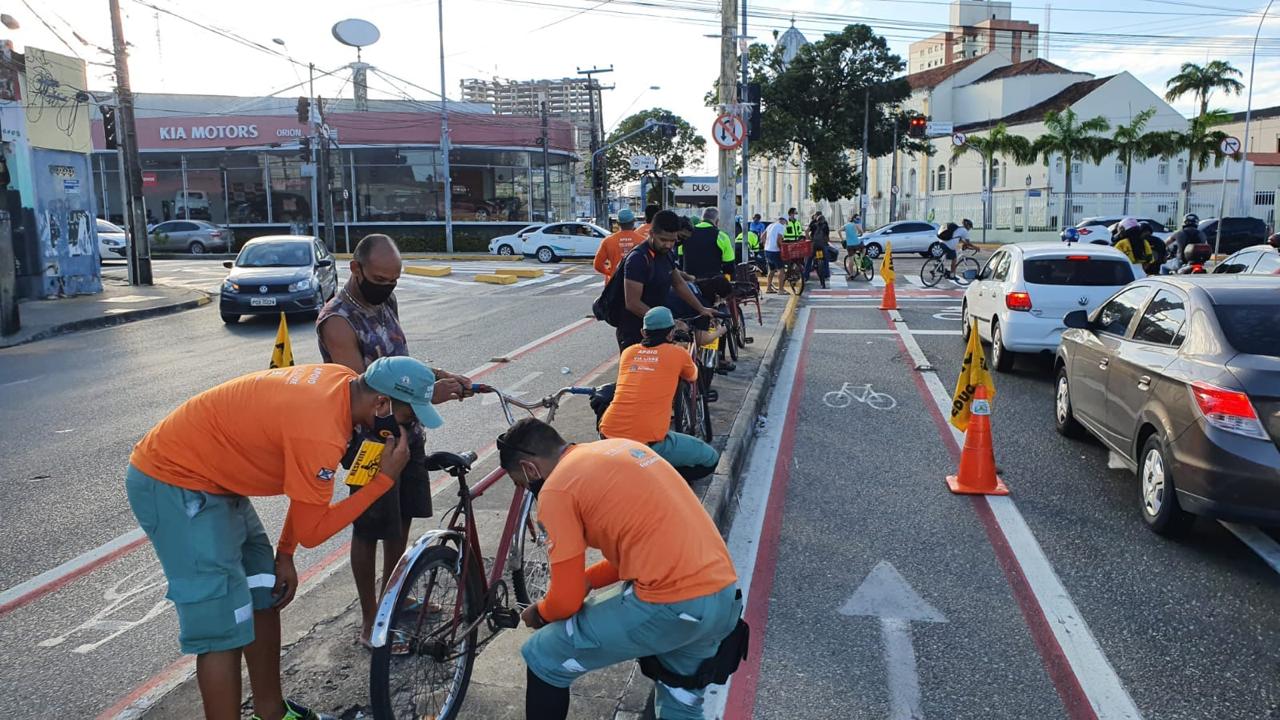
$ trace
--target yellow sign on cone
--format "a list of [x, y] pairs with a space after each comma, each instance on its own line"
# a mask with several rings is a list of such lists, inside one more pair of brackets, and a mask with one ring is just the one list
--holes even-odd
[[892, 242], [886, 242], [884, 258], [880, 270], [880, 274], [887, 285], [893, 285], [896, 277], [893, 263], [892, 250]]
[[289, 367], [294, 365], [294, 361], [285, 314], [281, 312], [280, 321], [273, 351], [271, 357], [269, 368]]
[[968, 431], [971, 414], [971, 402], [979, 385], [985, 389], [985, 399], [989, 402], [993, 401], [996, 391], [985, 358], [977, 327], [977, 321], [973, 320], [970, 328], [968, 343], [953, 397], [953, 401], [950, 412], [950, 424], [962, 431]]

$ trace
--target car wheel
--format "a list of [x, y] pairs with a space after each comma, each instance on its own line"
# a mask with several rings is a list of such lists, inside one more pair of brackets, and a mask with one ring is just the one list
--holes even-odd
[[205, 250], [205, 246], [202, 242], [194, 241], [188, 245], [188, 253], [195, 255], [204, 254]]
[[502, 244], [497, 250], [497, 254], [501, 256], [511, 256], [515, 254], [512, 246], [506, 244]]
[[866, 255], [872, 259], [877, 259], [881, 257], [883, 250], [882, 246], [875, 242], [866, 244]]
[[557, 257], [554, 251], [549, 247], [545, 247], [538, 248], [536, 256], [540, 263], [551, 263], [556, 261]]
[[1074, 417], [1070, 399], [1070, 390], [1067, 369], [1064, 365], [1058, 372], [1055, 387], [1055, 427], [1058, 433], [1069, 438], [1080, 438], [1084, 436], [1084, 429]]
[[1138, 477], [1140, 485], [1140, 506], [1143, 518], [1151, 530], [1163, 536], [1174, 537], [1185, 533], [1194, 521], [1194, 516], [1184, 511], [1178, 503], [1170, 465], [1167, 461], [1162, 441], [1157, 433], [1153, 433], [1143, 445], [1138, 470]]
[[238, 323], [240, 319], [240, 315], [238, 314], [220, 313], [221, 320], [226, 324], [230, 325]]
[[941, 242], [934, 242], [929, 247], [925, 256], [936, 258], [941, 258], [944, 254], [945, 248]]
[[993, 318], [991, 332], [992, 339], [991, 364], [997, 372], [1009, 372], [1013, 367], [1015, 359], [1015, 353], [1006, 349], [1003, 343], [1003, 333], [997, 321]]
[[969, 341], [972, 329], [972, 319], [969, 315], [967, 309], [967, 302], [962, 302], [961, 315], [962, 329], [961, 327], [962, 339], [966, 344]]

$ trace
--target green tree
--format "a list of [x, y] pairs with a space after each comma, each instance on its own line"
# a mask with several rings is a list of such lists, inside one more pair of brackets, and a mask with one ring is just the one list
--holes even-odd
[[[606, 144], [619, 142], [603, 154], [609, 185], [616, 190], [629, 183], [638, 181], [643, 173], [630, 169], [631, 156], [651, 156], [656, 159], [659, 172], [667, 177], [670, 183], [678, 184], [678, 177], [687, 167], [700, 168], [705, 151], [707, 141], [691, 124], [667, 110], [659, 107], [638, 112], [622, 120], [606, 140]], [[674, 117], [677, 129], [674, 137], [667, 137], [657, 129], [641, 132], [621, 142], [621, 138], [640, 129], [647, 121], [659, 121], [667, 116]]]
[[1115, 153], [1119, 162], [1123, 163], [1125, 171], [1123, 214], [1128, 216], [1132, 165], [1135, 160], [1140, 161], [1170, 152], [1171, 146], [1165, 134], [1157, 132], [1145, 132], [1145, 128], [1156, 112], [1156, 108], [1148, 108], [1133, 116], [1128, 125], [1121, 124], [1116, 126], [1107, 144], [1110, 151]]
[[1041, 156], [1047, 166], [1055, 155], [1062, 158], [1065, 168], [1065, 199], [1063, 211], [1064, 224], [1072, 224], [1073, 161], [1077, 158], [1085, 158], [1097, 165], [1108, 153], [1108, 139], [1096, 134], [1109, 130], [1109, 123], [1102, 115], [1081, 122], [1074, 110], [1069, 108], [1063, 111], [1050, 111], [1044, 116], [1045, 131], [1032, 145], [1033, 154]]
[[1161, 156], [1168, 158], [1186, 152], [1188, 160], [1182, 201], [1184, 212], [1190, 212], [1190, 196], [1191, 180], [1193, 169], [1206, 170], [1211, 159], [1215, 166], [1220, 166], [1225, 158], [1221, 151], [1221, 143], [1229, 136], [1224, 132], [1213, 127], [1231, 121], [1231, 115], [1225, 111], [1218, 109], [1206, 113], [1191, 120], [1186, 131], [1169, 131], [1159, 134], [1158, 143], [1162, 149]]
[[1188, 62], [1182, 65], [1178, 74], [1168, 80], [1166, 84], [1167, 91], [1165, 96], [1168, 101], [1173, 102], [1188, 94], [1192, 95], [1199, 107], [1198, 117], [1203, 117], [1208, 114], [1209, 98], [1215, 90], [1221, 90], [1229, 94], [1240, 95], [1245, 85], [1235, 78], [1242, 77], [1242, 72], [1226, 61], [1214, 60], [1203, 66]]
[[964, 145], [954, 147], [952, 157], [954, 159], [971, 152], [979, 154], [981, 158], [982, 174], [982, 185], [984, 192], [984, 206], [983, 229], [984, 234], [989, 221], [988, 212], [990, 184], [990, 168], [993, 160], [998, 156], [1007, 161], [1011, 157], [1018, 165], [1033, 162], [1036, 156], [1031, 141], [1022, 136], [1009, 133], [1006, 125], [1002, 121], [984, 136], [968, 136]]

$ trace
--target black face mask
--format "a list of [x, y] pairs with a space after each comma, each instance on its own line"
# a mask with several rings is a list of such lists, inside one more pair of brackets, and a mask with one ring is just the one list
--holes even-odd
[[391, 437], [400, 437], [401, 433], [401, 428], [393, 413], [386, 416], [379, 416], [375, 415], [373, 432], [376, 439], [384, 442]]
[[368, 303], [374, 305], [380, 305], [384, 303], [394, 291], [396, 287], [396, 282], [392, 282], [387, 284], [375, 283], [362, 276], [357, 283], [361, 294]]

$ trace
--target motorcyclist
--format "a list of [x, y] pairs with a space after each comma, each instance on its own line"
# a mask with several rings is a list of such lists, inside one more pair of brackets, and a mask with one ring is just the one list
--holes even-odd
[[1141, 224], [1133, 218], [1127, 217], [1120, 221], [1118, 240], [1114, 247], [1124, 253], [1134, 265], [1146, 265], [1152, 261], [1153, 255], [1149, 242], [1144, 236]]
[[1185, 257], [1186, 246], [1207, 243], [1207, 239], [1203, 232], [1198, 229], [1200, 219], [1196, 214], [1190, 213], [1184, 216], [1182, 227], [1171, 235], [1167, 242], [1171, 268], [1175, 270], [1180, 267]]

